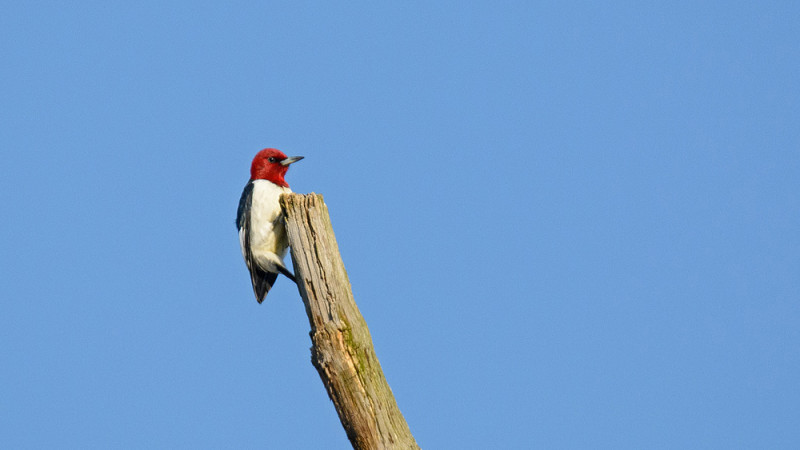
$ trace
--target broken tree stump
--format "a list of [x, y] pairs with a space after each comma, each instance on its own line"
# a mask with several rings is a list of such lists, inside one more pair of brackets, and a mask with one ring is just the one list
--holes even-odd
[[310, 321], [312, 346], [312, 363], [317, 370], [334, 405], [349, 439], [355, 449], [419, 448], [396, 402], [378, 361], [367, 325], [359, 311], [353, 297], [351, 286], [335, 238], [327, 208], [321, 195], [313, 194], [285, 194], [280, 197], [298, 288]]

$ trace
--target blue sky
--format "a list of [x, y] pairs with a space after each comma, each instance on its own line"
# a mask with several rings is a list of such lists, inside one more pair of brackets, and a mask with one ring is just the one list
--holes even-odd
[[281, 278], [262, 306], [255, 302], [239, 247], [233, 219], [252, 156], [264, 146], [307, 157], [286, 176], [294, 191], [324, 194], [359, 307], [370, 326], [378, 356], [412, 431], [423, 448], [797, 448], [800, 444], [800, 270], [800, 6], [795, 2], [479, 2], [354, 2], [334, 6], [325, 2], [140, 2], [46, 2], [6, 5], [0, 21], [0, 138], [4, 156], [0, 180], [2, 309], [0, 319], [0, 446], [7, 448], [350, 448], [310, 358], [309, 324], [295, 286]]

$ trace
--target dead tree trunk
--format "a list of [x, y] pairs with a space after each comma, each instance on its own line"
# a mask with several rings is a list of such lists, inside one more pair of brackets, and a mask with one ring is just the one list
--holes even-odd
[[375, 353], [368, 328], [355, 303], [347, 274], [338, 249], [327, 208], [320, 194], [282, 194], [280, 201], [285, 216], [287, 233], [299, 292], [304, 302], [311, 326], [312, 351], [312, 363], [317, 370], [333, 403], [349, 439], [355, 449], [419, 448], [397, 405]]

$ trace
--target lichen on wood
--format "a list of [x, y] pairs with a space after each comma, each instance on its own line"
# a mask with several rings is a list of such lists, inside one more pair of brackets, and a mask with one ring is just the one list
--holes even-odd
[[309, 319], [312, 344], [312, 364], [317, 370], [333, 403], [349, 439], [355, 449], [419, 448], [396, 402], [376, 356], [368, 328], [354, 300], [349, 280], [334, 235], [327, 208], [321, 195], [313, 194], [283, 194], [280, 200], [284, 215], [298, 289], [303, 300]]

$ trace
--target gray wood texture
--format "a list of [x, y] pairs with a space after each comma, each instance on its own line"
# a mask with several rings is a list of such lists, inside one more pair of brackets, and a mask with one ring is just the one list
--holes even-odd
[[347, 435], [355, 449], [419, 448], [406, 422], [399, 409], [376, 356], [369, 330], [354, 300], [349, 280], [335, 238], [327, 208], [320, 194], [283, 194], [280, 200], [284, 215], [297, 284], [310, 321], [312, 346], [312, 364], [316, 368], [335, 407]]

